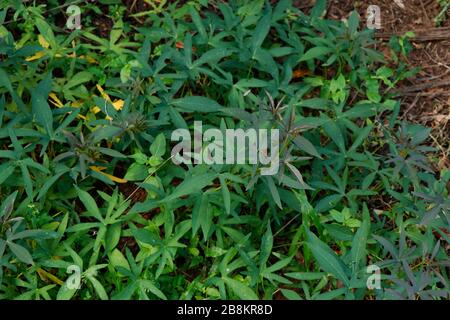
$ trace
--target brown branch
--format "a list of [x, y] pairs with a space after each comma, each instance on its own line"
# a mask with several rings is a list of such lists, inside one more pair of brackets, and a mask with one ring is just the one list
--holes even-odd
[[[416, 35], [413, 39], [413, 41], [420, 42], [432, 41], [439, 40], [446, 40], [450, 39], [450, 27], [444, 27], [442, 28], [436, 28], [426, 29], [412, 30]], [[376, 33], [375, 37], [382, 39], [388, 39], [393, 36], [400, 36], [406, 33], [407, 32], [382, 33]]]
[[[396, 93], [396, 96], [408, 96], [412, 94], [410, 93], [414, 93], [422, 91], [428, 89], [441, 87], [450, 86], [450, 79], [443, 79], [445, 80], [430, 81], [402, 88]], [[424, 95], [423, 93], [419, 93], [419, 95]]]

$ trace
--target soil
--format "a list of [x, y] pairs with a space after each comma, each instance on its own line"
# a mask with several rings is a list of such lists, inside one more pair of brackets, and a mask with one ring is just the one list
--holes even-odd
[[[334, 19], [346, 19], [353, 10], [357, 10], [363, 22], [369, 5], [378, 5], [381, 10], [381, 28], [377, 33], [380, 40], [385, 42], [381, 45], [386, 47], [388, 37], [383, 37], [383, 35], [395, 34], [400, 35], [410, 31], [420, 34], [431, 34], [431, 29], [436, 33], [449, 35], [438, 40], [418, 41], [412, 40], [414, 50], [409, 58], [411, 68], [419, 67], [420, 71], [416, 76], [402, 83], [402, 87], [406, 89], [419, 85], [427, 84], [428, 88], [405, 93], [400, 97], [402, 105], [401, 117], [411, 122], [426, 125], [434, 129], [428, 142], [439, 150], [439, 169], [450, 168], [450, 31], [450, 9], [447, 13], [447, 17], [437, 30], [434, 20], [442, 10], [437, 0], [371, 0], [370, 2], [343, 0], [331, 0], [328, 5], [327, 18]], [[387, 49], [382, 51], [388, 53]], [[389, 58], [387, 53], [385, 58]]]

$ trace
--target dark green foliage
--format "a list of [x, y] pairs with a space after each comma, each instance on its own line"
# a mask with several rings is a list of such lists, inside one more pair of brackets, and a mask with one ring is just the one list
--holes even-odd
[[[356, 12], [345, 22], [322, 19], [327, 2], [319, 0], [309, 16], [292, 6], [291, 1], [280, 1], [273, 7], [261, 0], [219, 3], [215, 11], [207, 7], [207, 1], [193, 1], [181, 6], [164, 3], [126, 20], [122, 4], [83, 7], [82, 29], [66, 33], [46, 11], [56, 5], [52, 1], [47, 6], [0, 0], [0, 19], [12, 19], [0, 29], [0, 299], [273, 299], [282, 296], [289, 299], [449, 299], [449, 170], [437, 171], [430, 156], [434, 150], [426, 145], [430, 129], [397, 121], [400, 104], [394, 96], [397, 83], [413, 74], [402, 59], [412, 50], [407, 37], [393, 38], [390, 43], [396, 60], [389, 65], [374, 47], [373, 32], [362, 27]], [[258, 165], [175, 165], [171, 160], [171, 132], [178, 128], [193, 129], [194, 119], [219, 130], [257, 128], [280, 129], [280, 172], [274, 176], [262, 176]], [[107, 37], [98, 34], [89, 17], [108, 8], [113, 27]], [[381, 289], [371, 290], [367, 288], [370, 264], [381, 268]], [[68, 267], [80, 268], [80, 288], [68, 286]], [[136, 194], [145, 191], [145, 198], [136, 200]]]

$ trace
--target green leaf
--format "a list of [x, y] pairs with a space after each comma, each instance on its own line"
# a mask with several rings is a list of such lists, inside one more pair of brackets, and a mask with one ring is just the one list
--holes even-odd
[[163, 133], [160, 133], [155, 139], [150, 147], [150, 151], [153, 156], [161, 157], [165, 154], [166, 148], [166, 141], [165, 137]]
[[148, 290], [152, 293], [158, 297], [163, 300], [167, 300], [167, 298], [163, 292], [155, 286], [153, 282], [149, 280], [140, 280], [140, 283], [141, 287]]
[[193, 67], [197, 67], [202, 65], [206, 63], [216, 63], [220, 60], [230, 55], [234, 52], [234, 50], [227, 48], [217, 48], [209, 50], [205, 53], [197, 60], [193, 63]]
[[334, 220], [340, 223], [343, 223], [345, 219], [343, 213], [339, 211], [335, 210], [331, 210], [330, 213]]
[[316, 157], [321, 158], [321, 157], [314, 145], [308, 140], [306, 139], [302, 136], [298, 136], [294, 138], [294, 142], [297, 147], [301, 149], [300, 150]]
[[141, 181], [146, 179], [149, 174], [148, 172], [148, 168], [144, 165], [136, 163], [133, 163], [128, 169], [124, 179], [130, 181]]
[[369, 100], [376, 103], [382, 102], [381, 101], [382, 98], [379, 92], [379, 82], [375, 79], [370, 79], [366, 81], [367, 90], [366, 93]]
[[338, 147], [340, 152], [344, 153], [346, 152], [345, 141], [344, 137], [341, 130], [337, 124], [334, 120], [331, 119], [323, 125], [323, 128], [326, 133], [333, 141]]
[[105, 248], [106, 252], [109, 252], [115, 248], [119, 242], [121, 235], [121, 223], [119, 222], [109, 226], [107, 229], [105, 237]]
[[368, 125], [370, 126], [365, 127], [362, 129], [361, 129], [349, 150], [349, 153], [355, 151], [364, 141], [367, 138], [371, 131], [373, 127], [373, 125]]
[[286, 273], [285, 275], [291, 278], [298, 280], [306, 281], [319, 280], [323, 278], [327, 275], [326, 274], [322, 272], [293, 272], [291, 273]]
[[83, 83], [89, 82], [92, 78], [93, 77], [92, 73], [85, 71], [81, 71], [70, 78], [70, 80], [64, 85], [64, 89], [67, 90], [71, 88], [79, 85]]
[[292, 290], [286, 289], [281, 289], [281, 292], [287, 299], [292, 300], [303, 300], [298, 293]]
[[370, 230], [370, 217], [368, 209], [366, 204], [364, 204], [363, 213], [363, 221], [361, 225], [353, 238], [351, 251], [352, 261], [357, 267], [359, 264], [364, 264], [364, 260], [367, 254], [366, 247], [368, 237]]
[[32, 110], [34, 116], [38, 122], [40, 124], [44, 127], [48, 135], [51, 137], [53, 136], [53, 115], [50, 107], [47, 102], [47, 98], [49, 93], [51, 89], [51, 75], [49, 74], [40, 82], [36, 88], [31, 90], [31, 94]]
[[[296, 105], [313, 109], [323, 110], [327, 110], [328, 107], [330, 103], [330, 101], [322, 98], [314, 98], [310, 99], [307, 99], [302, 101], [297, 104]], [[325, 121], [321, 119], [317, 119], [317, 122], [321, 123]], [[303, 120], [309, 120], [307, 119], [309, 118], [305, 119]]]
[[57, 233], [52, 231], [40, 230], [35, 229], [33, 230], [27, 230], [21, 231], [12, 235], [12, 236], [7, 239], [11, 241], [28, 238], [37, 239], [49, 239], [57, 237]]
[[271, 24], [271, 13], [267, 12], [259, 21], [253, 33], [252, 39], [250, 44], [252, 52], [252, 56], [254, 57], [256, 52], [261, 46], [263, 42], [270, 30]]
[[110, 263], [114, 268], [121, 267], [125, 269], [130, 270], [130, 266], [128, 262], [124, 256], [118, 249], [114, 249], [110, 254], [109, 257]]
[[225, 208], [227, 214], [230, 214], [231, 209], [230, 208], [231, 202], [230, 197], [230, 193], [225, 179], [223, 175], [220, 175], [219, 178], [221, 186], [223, 199]]
[[121, 36], [123, 31], [123, 22], [120, 18], [114, 25], [110, 33], [110, 45], [114, 45]]
[[216, 102], [206, 97], [198, 96], [190, 96], [192, 97], [187, 97], [173, 100], [171, 103], [173, 106], [178, 107], [180, 111], [189, 112], [205, 112], [203, 113], [216, 112], [220, 111], [225, 108]]
[[97, 205], [93, 197], [87, 192], [77, 187], [76, 186], [76, 190], [79, 198], [85, 207], [88, 213], [95, 217], [96, 218], [100, 221], [103, 221], [103, 218]]
[[55, 37], [52, 29], [50, 25], [44, 20], [40, 18], [37, 18], [35, 22], [36, 26], [38, 29], [41, 35], [47, 40], [50, 45], [51, 49], [55, 49], [57, 45]]
[[137, 240], [147, 244], [149, 244], [153, 246], [159, 245], [161, 243], [161, 239], [156, 235], [152, 232], [146, 229], [133, 229], [132, 232], [133, 235], [136, 239]]
[[75, 289], [70, 289], [67, 287], [67, 283], [64, 283], [58, 291], [56, 299], [59, 300], [70, 300], [75, 294], [77, 290]]
[[323, 16], [326, 12], [327, 8], [327, 0], [317, 0], [312, 10], [311, 11], [311, 18], [319, 18]]
[[122, 290], [112, 297], [111, 296], [111, 300], [130, 300], [138, 287], [138, 281], [133, 281], [124, 288]]
[[126, 156], [118, 151], [113, 149], [106, 148], [100, 147], [98, 147], [98, 150], [102, 153], [106, 155], [110, 156], [114, 158], [126, 158]]
[[306, 52], [301, 58], [299, 61], [299, 62], [312, 60], [317, 58], [322, 57], [328, 54], [333, 52], [333, 49], [326, 47], [314, 47]]
[[194, 192], [199, 191], [206, 186], [211, 184], [212, 180], [216, 177], [216, 174], [206, 173], [205, 174], [201, 174], [194, 176], [187, 177], [170, 195], [164, 198], [161, 202], [168, 202], [183, 196], [194, 193]]
[[208, 37], [201, 18], [199, 14], [194, 6], [192, 6], [189, 8], [189, 12], [194, 23], [200, 36], [205, 40], [207, 40]]
[[259, 263], [260, 267], [266, 266], [265, 265], [269, 258], [272, 251], [273, 245], [273, 236], [271, 228], [270, 221], [269, 221], [267, 225], [267, 229], [262, 239], [261, 244], [261, 249]]
[[14, 91], [13, 90], [13, 88], [8, 76], [8, 75], [1, 67], [0, 70], [0, 86], [2, 87], [4, 87], [10, 92]]
[[6, 199], [2, 201], [2, 203], [0, 207], [0, 218], [5, 217], [9, 217], [12, 212], [14, 208], [14, 203], [18, 193], [18, 191], [16, 190], [6, 198]]
[[97, 279], [92, 276], [88, 276], [89, 281], [90, 281], [99, 297], [102, 300], [108, 300], [108, 296], [103, 286]]
[[34, 263], [31, 255], [28, 251], [28, 250], [23, 247], [23, 246], [16, 244], [12, 242], [7, 241], [6, 243], [16, 257], [21, 261], [27, 264], [32, 264]]
[[348, 22], [349, 34], [352, 36], [357, 32], [359, 24], [359, 15], [357, 11], [353, 11], [350, 16], [348, 20]]
[[45, 196], [49, 189], [61, 176], [69, 171], [69, 169], [63, 171], [58, 173], [49, 179], [45, 181], [44, 185], [40, 188], [39, 193], [37, 199], [38, 200]]
[[0, 184], [1, 184], [14, 172], [15, 168], [15, 166], [10, 163], [5, 163], [4, 165], [0, 166]]
[[19, 166], [20, 166], [22, 174], [23, 182], [25, 186], [26, 194], [27, 192], [28, 197], [33, 198], [33, 185], [32, 180], [30, 176], [29, 171], [27, 167], [24, 162], [20, 162]]
[[234, 293], [236, 295], [241, 299], [244, 300], [259, 300], [258, 296], [256, 295], [252, 289], [251, 289], [246, 285], [236, 280], [226, 277], [222, 278], [227, 285]]
[[308, 230], [306, 231], [307, 237], [307, 243], [313, 255], [317, 261], [320, 267], [325, 271], [330, 273], [338, 279], [340, 280], [348, 287], [350, 283], [345, 271], [342, 263], [335, 253], [324, 243], [315, 235]]
[[277, 188], [272, 178], [272, 177], [269, 176], [265, 181], [266, 181], [269, 188], [270, 193], [273, 199], [279, 208], [282, 209], [282, 206], [280, 196]]
[[206, 240], [210, 229], [212, 225], [212, 221], [211, 210], [209, 206], [208, 196], [206, 194], [202, 193], [197, 199], [194, 207], [192, 213], [192, 230], [194, 235], [201, 226], [202, 228], [204, 237]]

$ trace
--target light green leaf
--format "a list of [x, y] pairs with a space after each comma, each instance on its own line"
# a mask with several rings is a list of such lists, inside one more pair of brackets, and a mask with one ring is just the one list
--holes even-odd
[[103, 218], [97, 205], [93, 197], [87, 192], [77, 187], [76, 186], [77, 193], [81, 201], [85, 207], [88, 213], [95, 217], [96, 218], [100, 221], [103, 221]]
[[142, 164], [134, 163], [128, 168], [128, 169], [124, 179], [130, 181], [141, 181], [147, 178], [148, 174], [148, 170], [146, 166]]
[[259, 300], [258, 296], [256, 295], [252, 289], [251, 289], [246, 285], [236, 280], [226, 277], [222, 279], [224, 280], [224, 281], [227, 285], [234, 293], [236, 295], [241, 299], [244, 300]]
[[167, 300], [167, 298], [163, 292], [155, 286], [153, 282], [149, 280], [140, 280], [140, 283], [141, 287], [148, 290], [155, 295], [161, 299], [166, 300]]
[[150, 151], [153, 156], [162, 157], [164, 154], [166, 150], [166, 141], [165, 137], [163, 133], [160, 133], [155, 139], [150, 147]]

